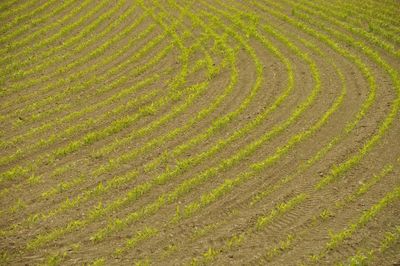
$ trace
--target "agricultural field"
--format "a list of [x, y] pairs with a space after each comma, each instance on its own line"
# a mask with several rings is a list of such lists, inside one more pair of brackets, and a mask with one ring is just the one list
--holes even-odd
[[161, 0], [63, 0], [1, 0], [0, 8], [0, 265], [400, 265], [400, 0]]

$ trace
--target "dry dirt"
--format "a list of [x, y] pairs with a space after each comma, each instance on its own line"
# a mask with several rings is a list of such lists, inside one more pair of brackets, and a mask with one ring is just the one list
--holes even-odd
[[8, 1], [0, 3], [1, 36], [0, 155], [0, 265], [400, 265], [400, 259], [400, 49], [400, 3], [396, 1], [308, 1], [239, 0], [215, 1], [74, 1]]

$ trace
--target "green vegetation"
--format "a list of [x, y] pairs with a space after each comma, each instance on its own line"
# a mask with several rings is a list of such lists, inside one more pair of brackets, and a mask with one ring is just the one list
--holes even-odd
[[179, 0], [96, 1], [92, 0], [36, 1], [3, 0], [0, 4], [0, 233], [1, 242], [0, 264], [73, 265], [229, 265], [233, 264], [354, 265], [392, 264], [398, 261], [400, 182], [399, 115], [400, 103], [399, 56], [399, 2], [393, 1], [259, 0], [244, 1], [228, 0], [183, 1]]

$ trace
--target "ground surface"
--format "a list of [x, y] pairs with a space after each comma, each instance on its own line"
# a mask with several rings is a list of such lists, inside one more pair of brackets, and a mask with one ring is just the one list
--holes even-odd
[[0, 2], [0, 105], [0, 204], [0, 263], [6, 265], [186, 265], [400, 265], [400, 2], [395, 0], [337, 1], [288, 0], [226, 1], [189, 1], [5, 0]]

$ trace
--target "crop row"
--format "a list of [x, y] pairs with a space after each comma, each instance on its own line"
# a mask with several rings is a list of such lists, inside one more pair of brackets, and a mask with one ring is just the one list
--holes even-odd
[[[104, 66], [128, 51], [129, 46], [125, 45], [121, 52], [118, 49], [116, 55], [110, 55], [103, 59], [99, 64], [93, 64], [89, 69], [77, 74], [54, 81], [52, 80], [60, 74], [71, 72], [73, 68], [85, 63], [89, 60], [92, 60], [102, 55], [115, 44], [125, 38], [136, 29], [137, 29], [146, 18], [146, 14], [138, 17], [127, 27], [106, 41], [98, 43], [96, 47], [82, 57], [76, 62], [73, 61], [54, 68], [53, 72], [44, 76], [35, 77], [31, 79], [25, 79], [20, 82], [15, 82], [9, 85], [8, 89], [15, 91], [21, 90], [29, 86], [42, 85], [41, 89], [35, 92], [27, 93], [20, 100], [28, 100], [37, 95], [42, 95], [49, 92], [58, 92], [55, 89], [84, 77], [88, 73], [99, 68], [100, 64]], [[100, 33], [96, 34], [92, 38], [82, 41], [83, 37], [90, 33], [90, 31], [95, 29], [104, 18], [102, 15], [86, 26], [80, 33], [73, 36], [66, 40], [60, 45], [54, 46], [46, 51], [48, 53], [76, 44], [80, 44], [70, 51], [60, 55], [55, 55], [49, 58], [45, 57], [43, 61], [37, 63], [34, 67], [30, 68], [25, 71], [20, 70], [22, 75], [26, 75], [49, 67], [58, 62], [61, 62], [77, 53], [81, 52], [93, 43], [110, 33], [117, 27], [127, 19], [137, 10], [135, 5], [128, 9], [116, 20], [106, 26]], [[9, 101], [4, 103], [4, 107], [8, 107], [14, 105], [16, 101]], [[26, 111], [31, 111], [42, 105], [38, 103]], [[20, 110], [16, 109], [16, 113], [22, 114], [24, 109]], [[46, 84], [49, 80], [50, 84]], [[52, 87], [51, 83], [55, 83]]]
[[[247, 245], [253, 234], [262, 235], [265, 230], [281, 219], [289, 222], [303, 210], [309, 210], [308, 215], [312, 215], [316, 199], [328, 192], [333, 182], [342, 183], [340, 178], [362, 162], [391, 128], [400, 108], [400, 83], [397, 70], [370, 47], [378, 45], [389, 54], [396, 56], [395, 46], [377, 35], [385, 32], [365, 31], [356, 19], [340, 20], [347, 12], [330, 9], [330, 4], [316, 5], [308, 1], [251, 1], [262, 15], [254, 14], [248, 10], [250, 4], [205, 0], [195, 3], [197, 10], [190, 10], [190, 5], [181, 6], [173, 1], [167, 1], [171, 9], [178, 12], [179, 21], [164, 7], [165, 3], [138, 1], [139, 8], [145, 12], [144, 18], [153, 20], [165, 32], [150, 42], [160, 43], [168, 37], [173, 39], [151, 63], [129, 69], [134, 61], [127, 60], [109, 71], [109, 67], [116, 58], [109, 61], [101, 79], [113, 82], [95, 89], [99, 94], [120, 89], [117, 93], [100, 101], [98, 107], [110, 110], [91, 119], [85, 119], [45, 138], [23, 150], [18, 150], [1, 159], [3, 165], [12, 164], [27, 157], [32, 152], [48, 151], [34, 155], [36, 162], [16, 165], [1, 174], [0, 183], [7, 185], [0, 193], [1, 197], [12, 191], [40, 184], [46, 176], [36, 176], [42, 166], [50, 162], [53, 176], [60, 172], [63, 180], [28, 197], [45, 204], [48, 199], [59, 201], [53, 209], [29, 213], [29, 209], [24, 211], [22, 220], [1, 231], [1, 235], [15, 236], [25, 230], [36, 228], [36, 233], [25, 240], [27, 252], [31, 252], [78, 230], [89, 230], [88, 240], [97, 245], [140, 222], [160, 214], [162, 208], [177, 207], [161, 226], [144, 226], [130, 237], [122, 240], [108, 255], [123, 255], [150, 239], [160, 237], [166, 228], [182, 227], [193, 215], [199, 215], [210, 206], [227, 199], [243, 185], [262, 184], [264, 170], [275, 166], [300, 145], [309, 141], [329, 122], [342, 105], [347, 94], [346, 77], [333, 60], [329, 60], [342, 86], [341, 91], [321, 115], [301, 132], [295, 133], [274, 150], [253, 163], [254, 155], [273, 139], [280, 136], [310, 110], [324, 89], [321, 70], [310, 54], [301, 50], [288, 36], [269, 25], [268, 16], [277, 19], [322, 43], [352, 63], [361, 73], [369, 88], [368, 95], [351, 121], [347, 121], [338, 134], [324, 144], [306, 161], [296, 166], [294, 172], [258, 190], [245, 208], [256, 208], [273, 192], [277, 192], [313, 166], [353, 134], [360, 122], [368, 118], [377, 96], [377, 87], [375, 74], [363, 60], [367, 58], [384, 70], [391, 79], [397, 96], [388, 106], [389, 110], [374, 132], [354, 151], [329, 167], [328, 174], [318, 178], [311, 178], [305, 187], [298, 187], [285, 199], [266, 212], [250, 217], [241, 233], [229, 235], [223, 244], [207, 247], [201, 256], [192, 259], [193, 264], [213, 262], [221, 254], [232, 252], [236, 247]], [[229, 133], [223, 131], [245, 112], [257, 96], [264, 81], [264, 66], [253, 46], [254, 42], [263, 47], [281, 62], [288, 75], [284, 90], [254, 118]], [[333, 214], [358, 201], [394, 169], [390, 164], [360, 186], [333, 206], [329, 206], [313, 217], [314, 223], [304, 225], [301, 231], [288, 233], [276, 247], [267, 251], [261, 259], [271, 259], [290, 248], [316, 225], [332, 220]], [[183, 142], [170, 147], [170, 142], [195, 126], [221, 106], [237, 84], [241, 74], [236, 58], [241, 50], [251, 59], [256, 71], [250, 91], [236, 109], [216, 119]], [[309, 67], [312, 83], [311, 90], [284, 121], [280, 122], [258, 136], [256, 131], [284, 102], [295, 90], [295, 66], [268, 38], [281, 44]], [[340, 232], [331, 235], [321, 252], [311, 257], [309, 262], [319, 262], [366, 225], [387, 207], [400, 199], [400, 188], [397, 183], [393, 189]], [[183, 125], [160, 134], [156, 131], [188, 111], [213, 83], [213, 77], [226, 67], [230, 70], [230, 83], [210, 104], [188, 119]], [[158, 88], [141, 93], [140, 89], [170, 75], [168, 68], [157, 74], [148, 73], [176, 47], [181, 53], [178, 59], [181, 71], [166, 83], [166, 90]], [[104, 160], [100, 167], [89, 167], [84, 174], [76, 177], [66, 172], [68, 155], [86, 153], [93, 144], [99, 142], [90, 155]], [[65, 125], [76, 117], [84, 118], [91, 113], [98, 113], [96, 107], [79, 109], [55, 122], [45, 123], [11, 139], [4, 147], [23, 141], [21, 136], [32, 138], [53, 125]], [[144, 164], [124, 169], [120, 167], [156, 149], [166, 149]], [[212, 39], [223, 57], [223, 65], [215, 67], [213, 59], [204, 45]], [[86, 205], [83, 216], [62, 219], [62, 225], [42, 229], [42, 224], [68, 216], [70, 210], [80, 209]], [[203, 32], [192, 47], [186, 44], [186, 38], [197, 38], [186, 30], [185, 16]], [[93, 60], [99, 66], [103, 65], [94, 56], [71, 64], [63, 73], [67, 74]], [[226, 158], [216, 156], [222, 151], [245, 139], [249, 141]], [[209, 140], [214, 142], [206, 149], [179, 160], [185, 152]], [[325, 55], [314, 43], [302, 38], [293, 38], [320, 56]], [[190, 76], [204, 68], [208, 71], [194, 86], [188, 82]], [[24, 203], [19, 197], [7, 211], [11, 214], [23, 209]], [[90, 225], [98, 222], [112, 212], [116, 214], [92, 233]], [[222, 177], [231, 169], [244, 165], [240, 173], [231, 178]], [[131, 86], [127, 73], [143, 76], [142, 81]], [[64, 201], [60, 199], [80, 185], [86, 188]], [[49, 261], [63, 260], [67, 255], [67, 251], [49, 257]], [[146, 116], [150, 116], [144, 127], [133, 130], [136, 123]], [[152, 192], [168, 185], [168, 190], [152, 200]], [[129, 145], [145, 136], [150, 136], [144, 143], [128, 149]], [[66, 106], [53, 113], [45, 113], [40, 119], [44, 120], [70, 107]], [[147, 195], [151, 200], [144, 201], [144, 206], [135, 207], [134, 203]], [[94, 265], [105, 264], [108, 256], [94, 259]], [[205, 56], [190, 66], [191, 56]], [[146, 44], [142, 59], [154, 48]], [[51, 95], [56, 82], [49, 82], [47, 89]], [[393, 242], [393, 233], [389, 240], [384, 240], [382, 245], [390, 246]], [[118, 8], [103, 14], [103, 19], [117, 12]], [[87, 84], [87, 88], [98, 85], [97, 78]], [[205, 170], [202, 164], [210, 160], [216, 160]], [[124, 101], [124, 96], [134, 94], [135, 100]], [[116, 189], [124, 192], [109, 199]], [[357, 261], [365, 258], [356, 254], [351, 260]], [[69, 142], [52, 146], [67, 137]], [[69, 246], [73, 249], [80, 245], [80, 240]], [[85, 90], [77, 88], [70, 96]], [[119, 117], [109, 125], [104, 124], [115, 117]], [[238, 43], [234, 49], [230, 48], [229, 43]], [[88, 29], [87, 34], [95, 30], [95, 26]], [[185, 174], [193, 175], [187, 178], [180, 178]], [[150, 263], [147, 257], [140, 262]], [[292, 9], [292, 17], [285, 14]]]
[[61, 6], [60, 4], [57, 8], [53, 8], [52, 7], [51, 12], [46, 12], [46, 14], [32, 19], [27, 23], [26, 24], [18, 23], [18, 27], [15, 29], [0, 37], [0, 44], [8, 42], [7, 50], [7, 53], [11, 53], [10, 52], [14, 47], [11, 42], [12, 40], [21, 35], [32, 28], [32, 27], [45, 23], [50, 19], [57, 16], [60, 13], [67, 9], [72, 5], [73, 5], [75, 1], [65, 1]]
[[[0, 64], [7, 67], [2, 71], [6, 70], [18, 70], [19, 61], [15, 58], [22, 58], [25, 60], [24, 56], [33, 59], [33, 57], [27, 56], [31, 54], [36, 50], [40, 51], [40, 49], [56, 41], [60, 38], [64, 36], [85, 22], [84, 20], [77, 19], [74, 24], [69, 24], [59, 31], [52, 35], [47, 38], [44, 38], [37, 42], [33, 45], [24, 49], [20, 50], [15, 54], [11, 53], [7, 53], [6, 54], [7, 50], [1, 52], [7, 55], [0, 60]], [[83, 10], [88, 7], [91, 2], [90, 0], [86, 0], [81, 5], [77, 7], [65, 17], [69, 19], [73, 18]], [[26, 36], [20, 40], [16, 43], [11, 43], [10, 47], [17, 46], [15, 47], [21, 46], [28, 40], [30, 36], [39, 37], [34, 35], [36, 32], [32, 35]], [[104, 4], [100, 4], [98, 8], [95, 8], [90, 12], [86, 15], [80, 18], [90, 18], [91, 15], [93, 15], [104, 7]], [[25, 43], [27, 44], [30, 42]]]
[[[208, 255], [206, 257], [211, 254], [208, 253], [215, 254], [217, 253], [213, 252], [210, 252], [210, 250], [208, 250], [207, 253]], [[230, 184], [229, 183], [229, 185], [230, 185]], [[217, 189], [216, 190], [217, 192]], [[300, 193], [300, 195], [301, 195], [301, 194]]]
[[[172, 47], [171, 45], [163, 49], [158, 55], [154, 57], [154, 60], [149, 61], [145, 64], [139, 67], [134, 69], [134, 74], [139, 72], [139, 73], [151, 67], [160, 60], [165, 57]], [[21, 166], [19, 165], [6, 171], [0, 174], [2, 181], [5, 179], [12, 179], [16, 176], [13, 174], [17, 168], [21, 168]], [[161, 37], [154, 39], [154, 42], [149, 42], [149, 45], [146, 47], [147, 49], [139, 50], [138, 53], [138, 57], [134, 56], [133, 59], [140, 58], [144, 54], [146, 54], [148, 49], [152, 47], [154, 46], [154, 43], [158, 43], [162, 40], [163, 36], [159, 36]], [[41, 154], [42, 159], [38, 160], [33, 166], [32, 163], [28, 166], [24, 166], [24, 169], [30, 169], [34, 168], [42, 163], [49, 160], [48, 156]], [[61, 152], [66, 149], [70, 149], [70, 152], [74, 151], [74, 149], [67, 148], [72, 145], [73, 142], [68, 144], [63, 148], [58, 148], [58, 152], [54, 150], [54, 156], [59, 156], [68, 154], [68, 152]], [[109, 90], [111, 89], [125, 81], [125, 77], [123, 76], [115, 81], [109, 86], [103, 88]], [[43, 147], [47, 145], [51, 144], [52, 139], [48, 139], [43, 143], [39, 142], [35, 148]], [[17, 156], [13, 156], [11, 153], [10, 159], [6, 158], [6, 162], [9, 163], [14, 160], [20, 158]], [[50, 159], [51, 162], [51, 156]]]
[[[188, 107], [191, 101], [193, 101], [195, 98], [192, 97], [190, 101], [184, 103], [182, 106], [174, 108], [173, 112], [165, 116], [164, 115], [164, 119], [158, 120], [158, 122], [151, 124], [148, 126], [142, 129], [145, 129], [143, 130], [135, 131], [136, 136], [139, 136], [139, 134], [147, 132], [149, 132], [149, 130], [153, 130], [159, 126], [163, 123], [164, 123], [169, 119], [171, 118], [171, 114], [178, 113], [182, 111], [183, 109]], [[207, 113], [208, 112], [203, 112], [201, 116], [198, 116], [198, 118], [203, 118]], [[207, 63], [211, 66], [212, 65], [212, 61], [211, 61]], [[110, 184], [115, 184], [119, 182], [117, 182], [110, 182]], [[177, 93], [181, 93], [178, 91], [174, 92]], [[115, 178], [116, 181], [119, 178]], [[204, 87], [206, 86], [201, 86]]]
[[[134, 195], [131, 193], [130, 193], [130, 194]], [[117, 202], [117, 201], [116, 200], [116, 202]]]
[[24, 5], [18, 6], [20, 7], [16, 10], [9, 10], [14, 13], [11, 21], [2, 25], [0, 29], [0, 31], [4, 33], [8, 31], [14, 27], [19, 25], [21, 22], [41, 13], [41, 12], [45, 12], [46, 8], [51, 8], [52, 5], [56, 3], [56, 1], [52, 0], [48, 1], [46, 1], [43, 5], [39, 5], [39, 6], [33, 9], [28, 12], [24, 12], [21, 14], [16, 16], [14, 12], [19, 11], [28, 7], [28, 5], [33, 3], [36, 1], [29, 1]]
[[[208, 253], [212, 253], [214, 252], [209, 252], [208, 250]], [[120, 223], [120, 225], [121, 225], [121, 224]]]
[[[54, 121], [43, 123], [37, 127], [33, 127], [23, 134], [17, 135], [8, 140], [4, 141], [2, 144], [3, 147], [14, 145], [26, 140], [36, 134], [46, 132], [53, 127], [57, 125], [58, 126], [74, 120], [85, 115], [86, 114], [95, 109], [92, 107], [87, 107], [80, 110], [72, 112]], [[113, 89], [117, 89], [117, 86], [123, 86], [128, 80], [127, 76], [124, 75], [107, 84], [103, 85], [94, 92], [99, 96]], [[71, 90], [76, 92], [89, 88], [93, 83], [93, 79], [85, 82], [81, 82], [80, 86], [74, 87], [71, 86], [67, 92], [58, 94], [54, 97], [50, 97], [49, 100], [54, 101], [66, 96], [67, 93], [70, 94]], [[132, 58], [138, 60], [144, 56], [148, 50], [152, 48], [160, 42], [162, 38], [162, 35], [155, 39], [155, 42], [151, 42], [148, 46], [138, 51]], [[138, 75], [151, 67], [154, 59], [139, 67], [134, 68], [129, 72], [125, 73], [128, 75]], [[137, 39], [133, 39], [136, 41], [141, 39], [148, 34], [152, 29], [155, 26], [147, 28], [142, 34], [139, 34]], [[40, 118], [45, 118], [51, 114], [51, 111], [41, 113]], [[168, 46], [165, 50], [169, 51], [172, 47]], [[104, 100], [101, 104], [96, 104], [98, 107], [104, 104]], [[164, 56], [165, 52], [161, 54], [161, 58]], [[39, 118], [38, 116], [33, 118]]]
[[7, 0], [9, 1], [4, 1], [1, 3], [1, 7], [2, 13], [0, 13], [0, 18], [1, 20], [5, 20], [12, 19], [12, 17], [18, 16], [16, 14], [21, 13], [19, 12], [23, 13], [27, 12], [24, 9], [32, 8], [30, 6], [36, 2], [34, 0], [30, 0], [23, 2], [24, 3], [19, 2], [19, 5], [15, 6], [15, 4], [16, 0]]
[[[27, 61], [16, 61], [15, 66], [11, 65], [8, 67], [11, 69], [18, 68], [18, 71], [11, 73], [16, 76], [9, 75], [8, 82], [13, 81], [13, 89], [29, 81], [25, 78], [30, 75], [47, 69], [51, 66], [64, 60], [69, 58], [72, 55], [78, 53], [91, 44], [95, 43], [99, 38], [110, 32], [114, 23], [109, 24], [98, 34], [93, 34], [98, 27], [122, 8], [124, 3], [123, 0], [116, 5], [111, 8], [86, 25], [74, 36], [63, 41], [61, 45], [54, 46], [41, 55], [41, 57], [36, 56], [34, 61], [36, 65], [32, 66], [29, 65], [32, 60]], [[53, 70], [52, 75], [47, 75], [46, 78], [41, 78], [41, 83], [46, 80], [51, 80], [55, 75], [53, 74], [59, 75], [66, 72], [73, 67], [75, 67], [93, 57], [98, 55], [107, 49], [103, 46], [97, 53], [91, 52], [75, 61], [71, 64], [64, 65]], [[57, 52], [60, 52], [67, 47], [73, 47], [74, 48], [57, 56]], [[135, 9], [135, 6], [132, 6], [124, 12], [132, 13]], [[30, 84], [38, 84], [38, 81], [34, 82], [29, 80]], [[94, 35], [90, 38], [86, 38], [89, 34]], [[23, 81], [16, 84], [16, 80], [22, 80]], [[30, 68], [23, 70], [22, 68], [26, 66]], [[44, 27], [41, 31], [49, 30]], [[116, 35], [120, 38], [123, 34]], [[123, 17], [126, 18], [126, 14], [122, 14]], [[121, 18], [117, 21], [121, 23]], [[33, 37], [34, 39], [34, 35], [29, 35]], [[111, 39], [114, 41], [115, 37]], [[75, 47], [72, 46], [79, 44]]]
[[[167, 194], [165, 197], [161, 196], [160, 197], [158, 201], [153, 204], [147, 206], [148, 208], [146, 208], [142, 211], [140, 211], [133, 213], [127, 217], [124, 221], [116, 221], [115, 224], [114, 229], [118, 228], [119, 230], [125, 225], [129, 222], [129, 219], [131, 220], [130, 223], [131, 222], [140, 218], [140, 216], [145, 215], [146, 215], [146, 212], [152, 212], [160, 207], [159, 205], [162, 205], [164, 200], [163, 198], [169, 199], [172, 195], [172, 198], [171, 199], [175, 200], [177, 194], [184, 192], [184, 188], [183, 190], [178, 188], [177, 192], [171, 194], [169, 198]], [[107, 230], [113, 229], [111, 228], [107, 228]]]

